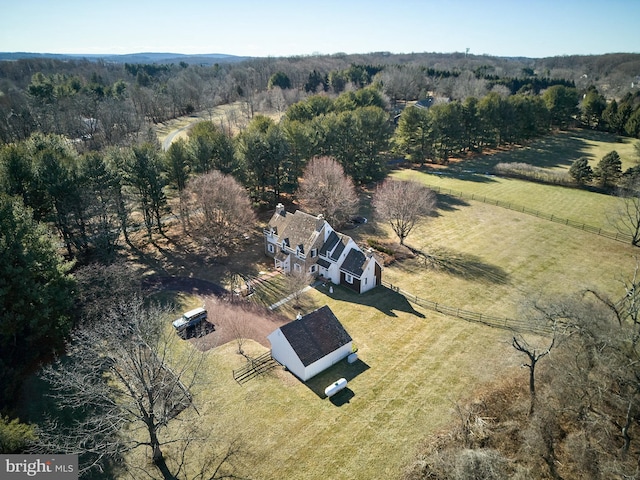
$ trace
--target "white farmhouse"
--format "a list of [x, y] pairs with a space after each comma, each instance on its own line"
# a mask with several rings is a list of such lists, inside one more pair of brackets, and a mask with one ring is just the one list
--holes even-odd
[[359, 293], [363, 293], [381, 284], [382, 265], [376, 258], [371, 250], [363, 252], [351, 237], [335, 231], [321, 215], [313, 216], [299, 210], [294, 213], [286, 212], [282, 204], [278, 204], [275, 213], [264, 230], [265, 240], [265, 253], [274, 259], [275, 267], [287, 273], [304, 270], [315, 275], [345, 286]]

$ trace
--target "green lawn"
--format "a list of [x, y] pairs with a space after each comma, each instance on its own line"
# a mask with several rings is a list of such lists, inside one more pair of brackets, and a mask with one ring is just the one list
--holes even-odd
[[[208, 383], [198, 395], [198, 420], [211, 434], [216, 447], [221, 448], [233, 439], [240, 439], [247, 455], [242, 458], [245, 475], [262, 479], [325, 479], [328, 471], [339, 478], [397, 478], [413, 457], [420, 441], [454, 421], [453, 404], [504, 375], [516, 375], [527, 381], [526, 373], [518, 367], [523, 361], [509, 345], [510, 333], [435, 314], [410, 304], [405, 298], [383, 287], [360, 296], [338, 287], [332, 295], [320, 287], [304, 299], [308, 311], [328, 303], [354, 339], [361, 362], [351, 366], [342, 363], [304, 385], [283, 370], [239, 385], [232, 378], [232, 370], [243, 365], [244, 359], [235, 353], [235, 344], [224, 345], [209, 353], [205, 373]], [[423, 297], [469, 310], [508, 316], [516, 316], [523, 301], [539, 296], [573, 292], [585, 286], [595, 287], [617, 297], [619, 275], [632, 272], [634, 248], [532, 217], [479, 203], [444, 211], [409, 237], [409, 243], [457, 263], [457, 270], [427, 270], [415, 259], [385, 268], [385, 279]], [[342, 376], [349, 380], [349, 389], [333, 402], [320, 396], [326, 386]], [[246, 349], [256, 356], [267, 349], [251, 341]]]
[[[395, 178], [418, 181], [430, 186], [438, 187], [444, 191], [450, 190], [454, 193], [461, 192], [467, 195], [472, 195], [489, 200], [498, 200], [511, 203], [515, 206], [524, 206], [551, 215], [577, 221], [605, 229], [613, 230], [609, 220], [613, 215], [620, 199], [613, 196], [583, 190], [552, 185], [540, 184], [517, 179], [496, 177], [491, 175], [482, 176], [478, 175], [472, 180], [461, 178], [446, 173], [411, 170], [403, 170], [392, 173]], [[459, 200], [444, 198], [456, 204]]]
[[[360, 297], [342, 288], [336, 288], [331, 296], [325, 291], [314, 291], [308, 299], [317, 306], [328, 304], [342, 321], [357, 345], [360, 361], [350, 366], [343, 362], [313, 379], [306, 385], [281, 370], [239, 385], [232, 378], [231, 371], [244, 363], [243, 359], [235, 353], [235, 345], [227, 344], [209, 353], [206, 365], [207, 384], [198, 395], [198, 422], [205, 425], [219, 447], [236, 438], [241, 439], [246, 455], [243, 459], [248, 477], [261, 479], [396, 478], [412, 458], [420, 441], [429, 433], [444, 427], [449, 421], [454, 402], [478, 386], [517, 366], [519, 361], [508, 345], [506, 332], [470, 324], [412, 307], [404, 298], [384, 287]], [[321, 397], [325, 387], [341, 376], [349, 379], [349, 387], [331, 400]], [[251, 341], [246, 349], [256, 355], [267, 350], [263, 347]]]
[[[445, 169], [402, 170], [392, 173], [397, 178], [419, 181], [427, 185], [482, 198], [510, 203], [514, 206], [522, 206], [547, 214], [615, 232], [615, 219], [620, 200], [615, 196], [559, 186], [541, 184], [518, 179], [497, 177], [491, 174], [494, 165], [501, 162], [522, 162], [551, 169], [568, 169], [572, 161], [582, 156], [586, 156], [591, 159], [593, 166], [609, 151], [616, 149], [623, 159], [623, 170], [635, 164], [634, 139], [618, 137], [600, 132], [581, 131], [559, 133], [536, 141], [526, 148], [489, 155], [478, 156], [453, 165]], [[458, 203], [455, 198], [444, 197], [443, 200]]]
[[473, 169], [479, 173], [491, 171], [497, 163], [526, 163], [540, 167], [554, 169], [568, 169], [573, 161], [581, 157], [587, 157], [593, 168], [603, 156], [613, 150], [617, 151], [621, 157], [623, 170], [635, 165], [637, 161], [633, 145], [639, 140], [627, 137], [619, 137], [609, 133], [585, 130], [572, 130], [559, 132], [536, 139], [522, 148], [477, 156], [470, 164], [466, 161], [452, 168], [460, 173]]
[[[509, 332], [450, 318], [412, 305], [404, 297], [381, 286], [361, 296], [339, 287], [331, 294], [323, 287], [306, 294], [303, 304], [306, 311], [328, 304], [355, 340], [360, 361], [350, 366], [343, 362], [304, 385], [282, 369], [240, 385], [232, 379], [232, 370], [245, 364], [232, 342], [208, 352], [203, 374], [207, 381], [195, 394], [198, 415], [192, 410], [182, 414], [201, 425], [211, 436], [194, 451], [203, 458], [221, 450], [236, 438], [245, 452], [238, 460], [239, 473], [252, 478], [317, 480], [329, 478], [384, 479], [400, 478], [404, 468], [412, 461], [421, 441], [455, 421], [454, 404], [496, 380], [513, 374], [526, 385], [527, 373], [519, 367], [523, 360], [511, 347]], [[533, 299], [572, 293], [587, 287], [596, 288], [615, 298], [622, 294], [620, 279], [633, 273], [637, 248], [535, 217], [479, 202], [443, 197], [436, 214], [409, 235], [406, 243], [435, 257], [438, 268], [427, 267], [419, 259], [408, 259], [385, 268], [383, 279], [425, 299], [481, 313], [513, 317], [522, 314], [522, 305]], [[397, 177], [410, 178], [463, 191], [481, 193], [589, 223], [604, 223], [611, 197], [578, 190], [496, 178], [459, 178], [407, 170], [393, 173]], [[348, 233], [361, 242], [371, 235], [382, 240], [394, 240], [389, 228], [371, 222]], [[331, 400], [322, 397], [323, 389], [341, 376], [349, 379], [349, 387]], [[282, 287], [277, 278], [260, 287], [265, 303], [274, 301]], [[250, 340], [244, 349], [256, 357], [267, 349]], [[282, 309], [292, 319], [295, 311], [288, 305]], [[551, 150], [544, 161], [551, 167]], [[180, 421], [169, 428], [184, 429]]]

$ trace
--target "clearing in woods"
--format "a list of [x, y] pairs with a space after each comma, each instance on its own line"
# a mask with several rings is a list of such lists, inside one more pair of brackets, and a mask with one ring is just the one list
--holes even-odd
[[[304, 384], [279, 368], [239, 385], [231, 373], [246, 364], [233, 340], [208, 351], [204, 369], [206, 384], [194, 392], [198, 409], [197, 422], [207, 430], [210, 439], [193, 452], [193, 464], [237, 439], [244, 453], [239, 459], [240, 475], [263, 479], [388, 478], [398, 478], [413, 458], [421, 441], [454, 422], [454, 405], [500, 378], [513, 375], [525, 384], [527, 375], [520, 367], [522, 359], [510, 345], [510, 332], [454, 319], [413, 305], [404, 296], [381, 286], [361, 296], [337, 286], [332, 293], [320, 286], [303, 297], [305, 312], [328, 304], [353, 338], [360, 360], [352, 365], [342, 362]], [[441, 195], [437, 213], [408, 236], [407, 244], [432, 256], [433, 262], [428, 265], [418, 257], [395, 262], [384, 270], [384, 280], [426, 299], [480, 313], [523, 318], [527, 301], [574, 293], [586, 287], [595, 288], [615, 298], [621, 295], [619, 279], [633, 274], [638, 248], [528, 215], [476, 201], [465, 201]], [[448, 169], [396, 171], [395, 176], [513, 201], [588, 223], [605, 223], [614, 199], [603, 194], [469, 173], [466, 179], [460, 163]], [[375, 223], [365, 197], [362, 214], [373, 220], [347, 233], [362, 243], [370, 237], [390, 243], [395, 241], [389, 227]], [[571, 141], [585, 149], [614, 150], [617, 143], [580, 137], [580, 132], [571, 132]], [[556, 161], [551, 146], [541, 159], [542, 166], [571, 165], [560, 138]], [[322, 398], [324, 388], [342, 376], [349, 381], [348, 388], [331, 399]], [[244, 342], [245, 354], [256, 357], [268, 351], [261, 337]], [[278, 287], [276, 276], [256, 290], [258, 300], [262, 289], [271, 295]], [[287, 304], [279, 312], [293, 320], [297, 311]], [[471, 161], [463, 165], [466, 170], [482, 168]], [[252, 248], [262, 248], [258, 234]], [[504, 152], [500, 161], [508, 161], [510, 152]], [[180, 348], [194, 348], [187, 341]], [[479, 163], [492, 161], [480, 156]]]

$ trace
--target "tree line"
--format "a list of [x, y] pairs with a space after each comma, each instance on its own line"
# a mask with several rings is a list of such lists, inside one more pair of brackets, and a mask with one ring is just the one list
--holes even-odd
[[422, 164], [426, 161], [434, 160], [440, 162], [446, 161], [450, 156], [471, 151], [480, 151], [484, 148], [517, 143], [548, 133], [552, 127], [565, 128], [573, 122], [578, 109], [578, 92], [573, 88], [560, 85], [555, 85], [545, 90], [541, 96], [521, 93], [505, 97], [494, 91], [479, 99], [470, 95], [463, 103], [456, 100], [444, 103], [436, 103], [428, 108], [418, 106], [405, 109], [399, 117], [397, 130], [394, 139], [396, 151], [410, 161]]
[[[398, 55], [378, 52], [366, 55], [339, 54], [323, 56], [253, 59], [235, 64], [189, 65], [183, 62], [176, 64], [123, 64], [81, 60], [24, 59], [0, 63], [0, 141], [4, 143], [27, 139], [33, 132], [55, 133], [82, 140], [84, 148], [99, 149], [105, 146], [130, 142], [132, 135], [144, 134], [148, 122], [163, 122], [176, 116], [213, 108], [217, 105], [239, 101], [246, 104], [248, 116], [259, 107], [284, 101], [287, 107], [305, 95], [323, 92], [335, 95], [375, 83], [380, 84], [393, 109], [431, 94], [464, 102], [468, 96], [482, 97], [496, 88], [504, 88], [512, 94], [529, 92], [535, 94], [554, 85], [561, 85], [585, 91], [593, 84], [608, 98], [618, 102], [624, 97], [635, 78], [631, 67], [637, 63], [635, 55], [615, 55], [560, 59], [503, 59], [495, 57], [455, 54], [416, 54]], [[273, 86], [278, 92], [269, 91]]]
[[[556, 84], [539, 95], [524, 93], [505, 96], [493, 91], [481, 98], [469, 97], [463, 102], [457, 100], [404, 108], [394, 127], [383, 85], [375, 84], [369, 87], [348, 91], [334, 97], [318, 93], [292, 104], [279, 122], [262, 115], [255, 115], [243, 130], [234, 137], [227, 127], [201, 121], [190, 130], [188, 139], [176, 141], [164, 153], [150, 128], [133, 143], [96, 150], [78, 149], [77, 142], [59, 134], [36, 133], [26, 139], [4, 145], [0, 150], [1, 190], [9, 195], [21, 197], [23, 204], [32, 210], [34, 219], [54, 226], [69, 257], [113, 256], [121, 239], [130, 244], [128, 233], [140, 223], [151, 241], [155, 232], [163, 234], [163, 217], [169, 213], [167, 195], [174, 190], [180, 199], [180, 216], [188, 223], [189, 181], [198, 175], [216, 171], [229, 176], [246, 188], [253, 206], [273, 207], [285, 195], [294, 195], [306, 163], [313, 157], [332, 157], [338, 161], [348, 176], [358, 185], [378, 181], [385, 177], [389, 158], [397, 154], [414, 163], [445, 162], [452, 156], [507, 144], [519, 143], [547, 133], [553, 128], [565, 128], [581, 119], [588, 125], [600, 125], [614, 102], [599, 110], [592, 107], [598, 92], [591, 88], [580, 103], [577, 89]], [[627, 113], [638, 96], [629, 95], [621, 104]], [[596, 173], [604, 184], [609, 182], [606, 169]], [[634, 123], [634, 112], [625, 124]], [[117, 85], [105, 91], [118, 92]], [[590, 179], [587, 171], [579, 178]]]

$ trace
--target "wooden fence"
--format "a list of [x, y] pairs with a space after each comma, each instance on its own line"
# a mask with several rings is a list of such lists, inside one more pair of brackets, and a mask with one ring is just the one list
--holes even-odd
[[475, 194], [470, 194], [450, 189], [445, 189], [438, 186], [426, 185], [430, 189], [440, 194], [449, 195], [467, 200], [473, 200], [523, 213], [581, 230], [587, 232], [599, 235], [620, 242], [631, 244], [633, 238], [632, 235], [619, 232], [613, 232], [605, 230], [600, 227], [596, 227], [579, 222], [543, 212], [510, 202], [501, 201], [489, 198], [483, 195]]
[[495, 328], [499, 328], [519, 333], [528, 333], [547, 336], [552, 334], [553, 330], [551, 325], [539, 324], [533, 324], [525, 320], [513, 319], [474, 312], [446, 305], [421, 298], [387, 282], [382, 281], [382, 285], [394, 291], [403, 295], [408, 301], [433, 311], [472, 322], [484, 324]]
[[253, 359], [249, 359], [245, 365], [238, 369], [233, 371], [233, 377], [238, 383], [242, 384], [280, 365], [276, 360], [271, 357], [271, 350]]

